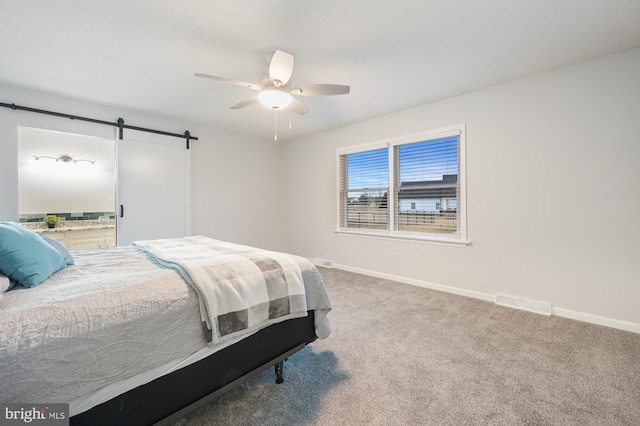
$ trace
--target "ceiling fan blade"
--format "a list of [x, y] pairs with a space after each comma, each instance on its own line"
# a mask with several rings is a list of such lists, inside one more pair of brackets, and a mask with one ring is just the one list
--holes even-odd
[[[279, 50], [277, 50], [272, 57], [269, 68], [269, 78], [275, 86], [285, 86], [291, 77], [293, 71], [294, 59], [293, 55]], [[277, 80], [280, 83], [276, 83]]]
[[305, 85], [297, 86], [291, 89], [291, 93], [296, 95], [307, 96], [326, 96], [348, 94], [350, 91], [350, 86], [343, 85], [325, 84], [311, 84], [309, 85]]
[[255, 90], [261, 90], [264, 88], [257, 84], [245, 82], [233, 79], [198, 73], [195, 73], [194, 76], [213, 80], [221, 82], [249, 88]]
[[253, 104], [257, 102], [258, 102], [258, 97], [256, 96], [243, 101], [236, 104], [231, 107], [231, 109], [239, 109]]
[[292, 102], [290, 107], [293, 112], [299, 115], [304, 115], [308, 113], [309, 111], [307, 107], [300, 101], [294, 98], [293, 97]]

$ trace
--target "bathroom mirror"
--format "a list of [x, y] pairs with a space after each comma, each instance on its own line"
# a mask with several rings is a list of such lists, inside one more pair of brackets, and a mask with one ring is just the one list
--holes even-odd
[[[39, 233], [49, 233], [70, 249], [101, 248], [115, 246], [115, 210], [116, 200], [115, 141], [96, 137], [25, 127], [19, 127], [19, 138], [18, 163], [19, 177], [19, 220], [25, 226]], [[51, 229], [44, 221], [46, 216], [57, 216], [59, 220]]]

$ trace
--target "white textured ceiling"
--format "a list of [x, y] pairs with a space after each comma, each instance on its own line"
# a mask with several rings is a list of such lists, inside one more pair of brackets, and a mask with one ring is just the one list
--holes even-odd
[[[300, 0], [60, 0], [54, 1], [0, 0], [0, 82], [75, 98], [166, 115], [206, 123], [270, 140], [273, 134], [273, 112], [257, 104], [237, 111], [228, 107], [255, 94], [252, 90], [193, 77], [194, 71], [258, 83], [268, 70], [268, 54], [279, 48], [295, 56], [293, 84], [326, 83], [351, 85], [350, 95], [301, 99], [311, 110], [305, 117], [293, 116], [293, 130], [287, 130], [288, 112], [279, 112], [279, 140], [289, 139], [404, 109], [579, 62], [640, 46], [640, 0], [339, 0], [310, 1]], [[0, 92], [0, 102], [19, 102], [4, 98]]]

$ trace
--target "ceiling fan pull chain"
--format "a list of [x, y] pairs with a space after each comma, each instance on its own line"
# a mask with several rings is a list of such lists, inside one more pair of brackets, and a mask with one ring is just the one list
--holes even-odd
[[277, 141], [277, 110], [274, 109], [274, 140]]
[[292, 129], [292, 107], [290, 104], [289, 109], [289, 129]]

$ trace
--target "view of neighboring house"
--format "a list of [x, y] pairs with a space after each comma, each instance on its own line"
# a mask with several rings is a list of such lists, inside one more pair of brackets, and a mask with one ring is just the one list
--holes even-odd
[[398, 193], [399, 211], [403, 213], [446, 213], [455, 212], [457, 208], [456, 195], [458, 188], [458, 174], [452, 174], [450, 175], [443, 175], [442, 180], [438, 181], [433, 180], [427, 181], [402, 182]]

